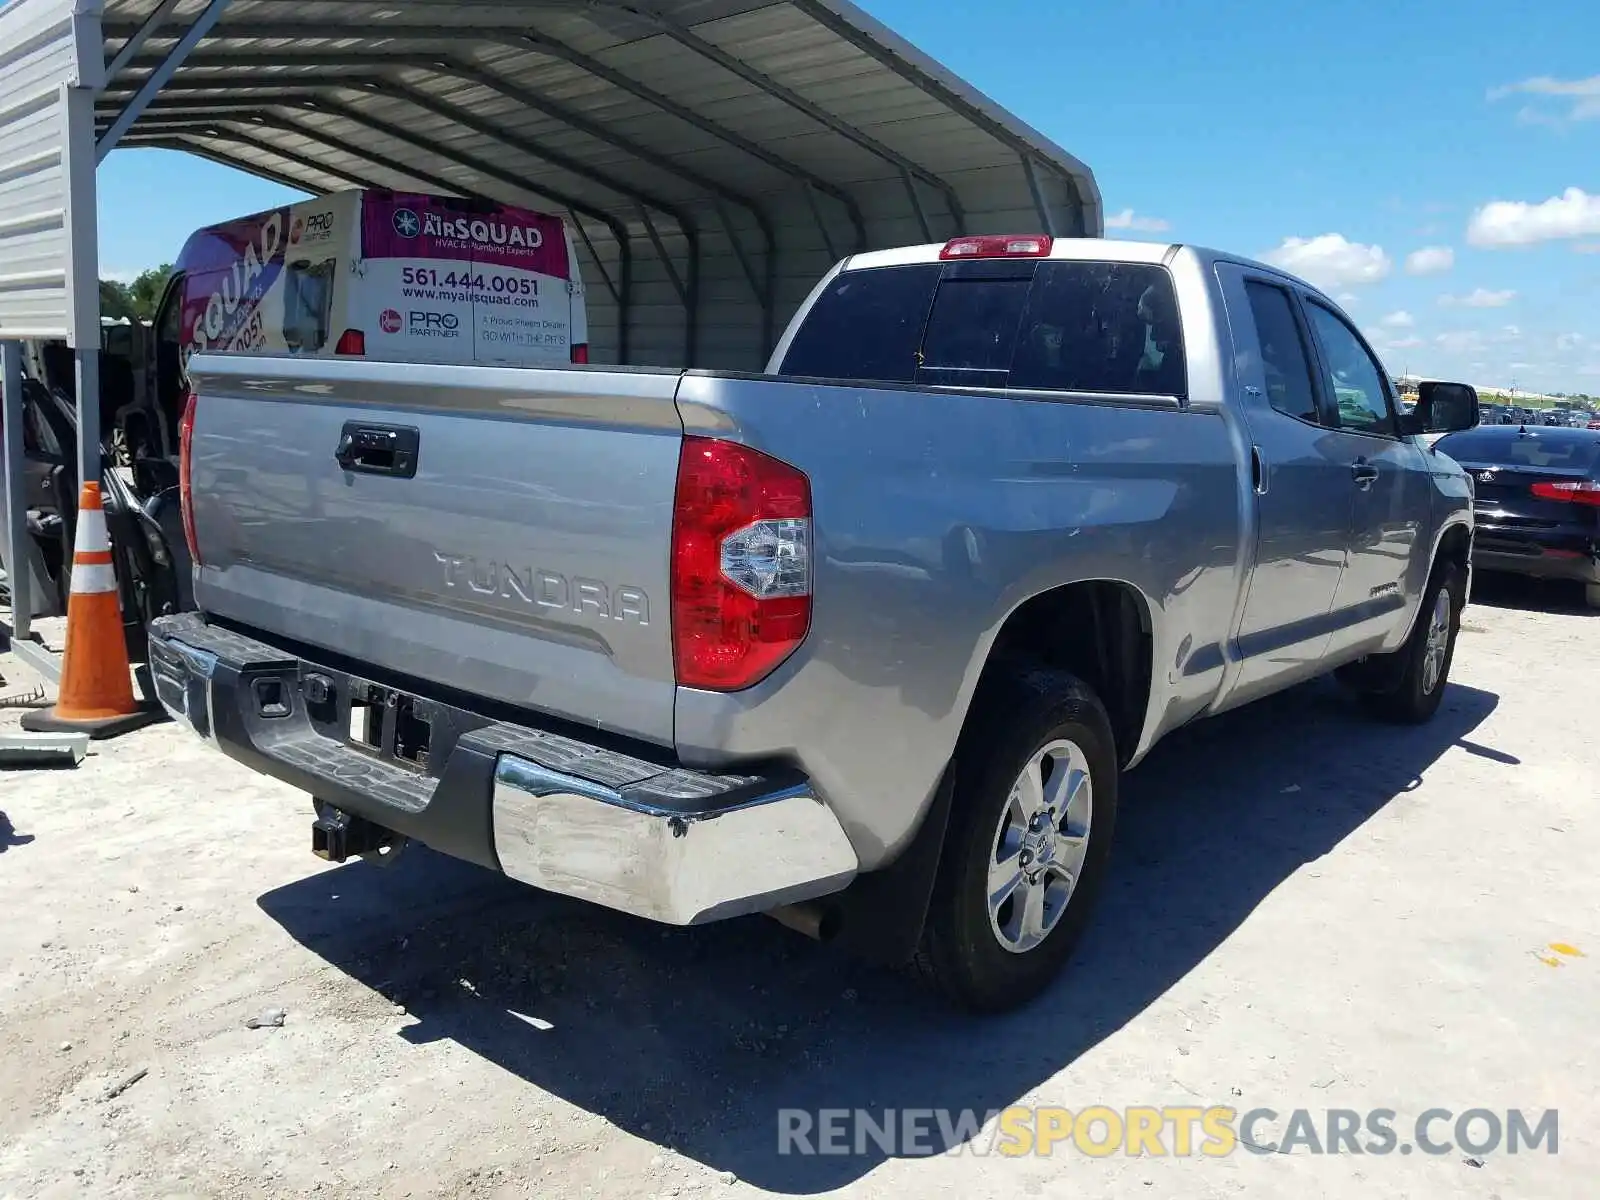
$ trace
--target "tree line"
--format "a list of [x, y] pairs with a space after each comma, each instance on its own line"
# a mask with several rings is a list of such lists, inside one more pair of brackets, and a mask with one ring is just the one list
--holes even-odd
[[173, 271], [170, 263], [142, 271], [130, 281], [101, 279], [100, 284], [101, 313], [103, 317], [136, 321], [149, 321], [153, 320], [168, 278]]

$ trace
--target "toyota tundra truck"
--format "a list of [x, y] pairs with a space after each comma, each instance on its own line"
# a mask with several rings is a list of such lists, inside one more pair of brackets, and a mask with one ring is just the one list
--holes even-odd
[[1381, 718], [1425, 722], [1440, 705], [1470, 578], [1471, 480], [1419, 437], [1477, 423], [1477, 395], [1462, 385], [1432, 384], [1403, 418], [1387, 372], [1341, 309], [1309, 284], [1268, 266], [1205, 249], [1084, 239], [986, 236], [854, 256], [833, 268], [799, 309], [762, 374], [591, 366], [555, 369], [203, 354], [192, 360], [180, 468], [198, 611], [155, 621], [150, 646], [155, 683], [170, 714], [237, 761], [311, 794], [314, 852], [329, 860], [392, 858], [411, 839], [536, 887], [678, 926], [760, 913], [884, 961], [912, 962], [961, 1007], [990, 1012], [1021, 1003], [1047, 985], [1068, 958], [1106, 873], [1121, 774], [1182, 725], [1334, 671]]

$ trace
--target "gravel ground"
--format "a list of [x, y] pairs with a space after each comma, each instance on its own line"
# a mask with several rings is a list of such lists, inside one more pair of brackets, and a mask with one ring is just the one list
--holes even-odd
[[[393, 867], [325, 867], [308, 854], [309, 799], [230, 763], [167, 725], [97, 747], [78, 770], [0, 773], [0, 1196], [706, 1197], [842, 1193], [862, 1197], [1587, 1197], [1600, 1177], [1600, 741], [1591, 697], [1600, 657], [1600, 620], [1547, 589], [1495, 588], [1468, 610], [1446, 706], [1431, 726], [1403, 731], [1370, 724], [1332, 684], [1317, 684], [1177, 734], [1127, 780], [1112, 881], [1068, 978], [1025, 1012], [979, 1023], [953, 1016], [904, 978], [849, 963], [760, 917], [695, 931], [669, 930], [533, 892], [419, 849]], [[828, 1107], [997, 1109], [1010, 1105], [1227, 1105], [1280, 1111], [1393, 1108], [1402, 1138], [1425, 1109], [1560, 1110], [1559, 1154], [1263, 1155], [1092, 1158], [1068, 1147], [1045, 1157], [947, 1156], [779, 1155], [777, 1110]], [[32, 681], [12, 655], [0, 655], [10, 691]]]

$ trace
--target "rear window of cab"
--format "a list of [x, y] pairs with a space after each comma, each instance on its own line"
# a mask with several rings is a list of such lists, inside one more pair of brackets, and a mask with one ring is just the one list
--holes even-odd
[[822, 293], [798, 329], [780, 369], [780, 375], [868, 383], [896, 383], [1118, 394], [1185, 395], [1188, 387], [1177, 303], [1170, 274], [1158, 265], [1103, 262], [1001, 259], [908, 265], [841, 272]]

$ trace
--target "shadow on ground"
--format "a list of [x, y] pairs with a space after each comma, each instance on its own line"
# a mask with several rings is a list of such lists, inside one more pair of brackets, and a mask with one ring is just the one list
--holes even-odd
[[1317, 683], [1171, 736], [1126, 782], [1113, 869], [1095, 921], [1066, 976], [1034, 1005], [1006, 1017], [978, 1022], [952, 1014], [908, 979], [849, 962], [760, 916], [695, 930], [668, 929], [542, 894], [428, 852], [410, 852], [389, 870], [355, 864], [267, 893], [260, 906], [295, 938], [362, 982], [404, 1002], [419, 1021], [399, 1035], [415, 1041], [450, 1039], [526, 1080], [633, 1133], [774, 1192], [808, 1194], [843, 1186], [880, 1164], [882, 1153], [822, 1158], [778, 1154], [778, 1110], [793, 1107], [1000, 1109], [1012, 1103], [1135, 1017], [1216, 948], [1272, 890], [1304, 864], [1325, 855], [1465, 739], [1496, 707], [1495, 695], [1453, 684], [1434, 723], [1404, 730], [1370, 722], [1333, 684]]
[[[1560, 580], [1544, 580], [1502, 573], [1475, 571], [1470, 605], [1505, 609], [1596, 617], [1600, 617], [1600, 609], [1592, 608], [1586, 602], [1582, 583]], [[1467, 611], [1470, 619], [1471, 607]]]
[[4, 853], [7, 849], [28, 845], [35, 840], [34, 834], [17, 834], [10, 819], [5, 812], [0, 811], [0, 853]]

